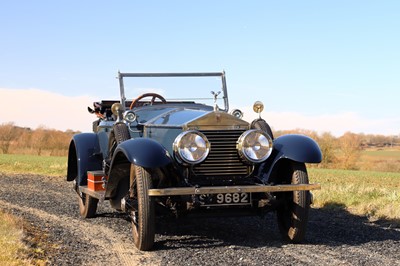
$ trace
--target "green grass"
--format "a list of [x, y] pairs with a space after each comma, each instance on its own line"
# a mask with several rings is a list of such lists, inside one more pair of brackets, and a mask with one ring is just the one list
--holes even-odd
[[10, 154], [0, 154], [0, 171], [6, 173], [18, 173], [23, 174], [27, 173], [54, 176], [65, 176], [67, 167], [67, 157], [43, 156], [26, 155]]
[[348, 211], [354, 214], [367, 216], [372, 220], [385, 219], [395, 221], [400, 224], [400, 173], [386, 172], [358, 171], [309, 168], [310, 182], [320, 183], [323, 189], [314, 191], [314, 206], [321, 208], [328, 208], [336, 206], [345, 206]]
[[[322, 184], [322, 189], [314, 191], [314, 207], [326, 208], [343, 205], [349, 211], [355, 214], [366, 215], [374, 219], [391, 219], [400, 221], [400, 173], [390, 172], [358, 171], [330, 169], [309, 168], [310, 182], [316, 182]], [[32, 155], [8, 155], [0, 154], [0, 171], [7, 173], [26, 173], [57, 176], [65, 176], [67, 167], [67, 157], [36, 156]], [[400, 151], [370, 151], [378, 158], [381, 158], [388, 155], [392, 156]]]
[[20, 258], [20, 256], [28, 252], [28, 248], [24, 244], [22, 240], [23, 238], [23, 230], [18, 219], [6, 213], [0, 212], [0, 245], [1, 249], [0, 256], [0, 265], [30, 265], [29, 261]]
[[41, 232], [36, 235], [32, 235], [32, 228], [27, 235], [26, 227], [33, 228], [33, 227], [14, 215], [0, 211], [0, 245], [1, 249], [0, 256], [0, 265], [35, 265], [39, 266], [48, 264], [48, 262], [43, 249], [38, 244], [37, 239], [45, 239], [45, 235]]
[[[390, 172], [358, 171], [331, 169], [308, 168], [311, 183], [321, 183], [322, 189], [313, 191], [314, 197], [314, 207], [321, 208], [336, 208], [340, 206], [345, 206], [346, 210], [353, 214], [358, 215], [366, 216], [373, 220], [387, 220], [395, 224], [400, 225], [400, 173]], [[8, 155], [0, 154], [0, 171], [4, 173], [25, 173], [56, 176], [65, 176], [67, 165], [67, 157], [58, 157], [23, 155]], [[19, 252], [24, 249], [21, 238], [21, 228], [15, 223], [6, 222], [12, 218], [5, 217], [0, 215], [0, 225], [3, 225], [0, 234], [0, 245], [3, 249], [9, 250], [5, 256], [12, 257]], [[5, 262], [6, 265], [23, 265], [24, 262], [17, 259]], [[3, 264], [4, 257], [0, 257], [0, 264]], [[16, 236], [13, 238], [8, 236], [8, 232]], [[376, 158], [383, 158], [386, 153], [384, 153]], [[4, 247], [11, 244], [11, 247]]]

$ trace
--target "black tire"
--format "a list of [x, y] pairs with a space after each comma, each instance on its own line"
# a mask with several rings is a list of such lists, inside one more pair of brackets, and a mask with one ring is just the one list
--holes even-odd
[[[108, 144], [108, 162], [110, 162], [113, 155], [114, 151], [119, 144], [131, 138], [129, 131], [129, 130], [126, 124], [122, 122], [117, 122], [119, 123], [114, 124], [112, 131], [110, 132]], [[105, 169], [106, 173], [108, 173], [109, 168]]]
[[130, 211], [134, 243], [137, 248], [142, 251], [150, 250], [154, 246], [155, 230], [155, 212], [154, 199], [148, 195], [148, 189], [152, 188], [152, 181], [150, 173], [142, 167], [131, 164], [130, 177], [130, 197], [134, 205], [131, 213]]
[[91, 197], [91, 196], [81, 192], [82, 196], [78, 195], [79, 210], [80, 212], [81, 217], [86, 218], [91, 218], [95, 216], [97, 208], [98, 203], [98, 199]]
[[124, 141], [130, 139], [130, 135], [129, 130], [126, 124], [122, 122], [120, 122], [115, 124], [113, 129], [115, 138], [117, 144], [119, 144]]
[[[311, 200], [309, 191], [294, 191], [292, 192], [278, 193], [277, 195], [283, 203], [283, 205], [277, 209], [277, 218], [279, 229], [284, 239], [293, 243], [298, 243], [303, 241], [305, 236], [308, 221], [309, 211]], [[304, 163], [291, 162], [290, 167], [290, 171], [288, 171], [288, 178], [291, 179], [291, 184], [309, 184], [308, 175]]]
[[272, 131], [270, 127], [266, 121], [260, 118], [255, 120], [251, 123], [251, 128], [254, 129], [258, 129], [264, 131], [273, 139], [274, 139]]

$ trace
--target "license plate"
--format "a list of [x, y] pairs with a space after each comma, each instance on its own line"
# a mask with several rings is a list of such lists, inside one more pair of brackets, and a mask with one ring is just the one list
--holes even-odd
[[202, 206], [229, 205], [250, 205], [251, 203], [251, 194], [242, 192], [243, 193], [230, 193], [208, 194], [204, 194], [199, 196], [199, 200], [201, 205]]

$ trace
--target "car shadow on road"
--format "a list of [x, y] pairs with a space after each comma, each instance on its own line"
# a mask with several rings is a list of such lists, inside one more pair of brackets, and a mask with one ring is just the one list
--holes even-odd
[[[274, 213], [269, 213], [262, 217], [242, 217], [194, 218], [188, 217], [176, 219], [164, 218], [157, 220], [157, 236], [155, 249], [160, 250], [172, 249], [182, 247], [188, 248], [241, 247], [255, 248], [268, 246], [273, 247], [279, 247], [289, 244], [281, 238]], [[400, 241], [400, 230], [398, 221], [388, 220], [382, 220], [370, 222], [367, 217], [354, 215], [348, 212], [344, 206], [332, 203], [327, 205], [323, 208], [310, 210], [310, 215], [307, 234], [303, 244], [308, 245], [323, 245], [330, 246], [353, 245], [358, 245], [370, 242], [375, 242], [391, 240]]]
[[[277, 242], [280, 238], [279, 234], [271, 229], [271, 224], [264, 225], [268, 219], [257, 217], [196, 217], [189, 216], [176, 219], [170, 218], [158, 219], [156, 229], [157, 237], [155, 245], [155, 249], [160, 250], [182, 248], [203, 248], [228, 247], [243, 246], [254, 247], [266, 245], [267, 242]], [[275, 223], [274, 218], [269, 222]]]
[[397, 220], [383, 219], [371, 222], [366, 216], [354, 215], [347, 211], [345, 206], [337, 203], [331, 202], [333, 203], [327, 203], [323, 208], [311, 210], [308, 228], [306, 243], [313, 244], [320, 244], [330, 246], [345, 245], [360, 245], [365, 243], [391, 240], [400, 241], [400, 221]]

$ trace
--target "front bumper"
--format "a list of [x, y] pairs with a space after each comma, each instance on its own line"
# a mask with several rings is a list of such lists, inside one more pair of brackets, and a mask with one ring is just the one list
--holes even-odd
[[208, 194], [231, 193], [243, 193], [241, 192], [250, 193], [277, 192], [300, 191], [305, 191], [312, 190], [321, 189], [320, 184], [290, 184], [286, 185], [276, 185], [272, 186], [262, 185], [240, 186], [232, 186], [194, 187], [163, 188], [161, 189], [149, 189], [148, 194], [150, 196], [165, 196], [188, 195], [199, 195]]

